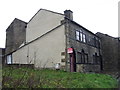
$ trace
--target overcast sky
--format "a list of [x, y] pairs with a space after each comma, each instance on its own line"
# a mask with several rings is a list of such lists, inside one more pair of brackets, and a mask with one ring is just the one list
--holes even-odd
[[6, 32], [5, 32], [7, 28], [14, 19], [15, 18], [21, 19], [22, 20], [28, 22], [37, 11], [41, 8], [46, 9], [57, 12], [62, 13], [65, 11], [63, 10], [69, 9], [73, 11], [73, 15], [74, 21], [75, 21], [86, 28], [94, 33], [99, 32], [110, 35], [116, 37], [118, 36], [118, 1], [120, 0], [1, 0], [0, 3], [0, 47], [5, 47], [5, 40]]

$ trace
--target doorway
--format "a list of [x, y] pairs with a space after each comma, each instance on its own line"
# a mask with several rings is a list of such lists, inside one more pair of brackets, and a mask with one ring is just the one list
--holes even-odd
[[76, 72], [76, 55], [74, 50], [73, 48], [73, 53], [70, 53], [70, 72]]

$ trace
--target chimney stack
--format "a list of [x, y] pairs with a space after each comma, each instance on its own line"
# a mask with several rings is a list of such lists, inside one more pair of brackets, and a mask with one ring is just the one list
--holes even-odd
[[70, 18], [68, 19], [73, 20], [73, 12], [70, 10], [65, 10], [64, 13], [65, 17]]

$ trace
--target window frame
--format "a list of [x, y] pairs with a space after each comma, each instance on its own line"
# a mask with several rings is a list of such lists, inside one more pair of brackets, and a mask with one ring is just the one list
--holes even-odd
[[[77, 41], [79, 41], [85, 43], [86, 43], [87, 39], [86, 41], [86, 34], [82, 32], [84, 31], [80, 30], [75, 30], [75, 35], [77, 36], [75, 36]], [[79, 35], [78, 34], [79, 32]], [[79, 37], [79, 40], [78, 38]]]
[[83, 42], [86, 43], [86, 36], [87, 35], [83, 34]]
[[93, 56], [93, 64], [97, 64], [95, 65], [100, 64], [100, 57], [99, 54], [98, 56], [96, 52]]
[[80, 38], [80, 33], [77, 29], [75, 33], [76, 37], [76, 41], [77, 39], [79, 42]]
[[[88, 55], [87, 53], [81, 52], [77, 52], [77, 59], [76, 64], [89, 64]], [[81, 55], [79, 57], [81, 58], [79, 59], [78, 60], [78, 55]], [[86, 57], [86, 58], [85, 59], [85, 57]]]
[[7, 55], [6, 62], [8, 64], [12, 64], [12, 54], [8, 54], [10, 55]]

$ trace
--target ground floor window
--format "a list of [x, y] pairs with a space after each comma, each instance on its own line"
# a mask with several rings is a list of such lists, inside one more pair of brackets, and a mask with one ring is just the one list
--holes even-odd
[[7, 64], [12, 64], [12, 55], [11, 54], [7, 56]]
[[93, 64], [100, 64], [100, 56], [96, 55], [98, 54], [96, 52], [94, 56], [93, 54]]
[[85, 50], [80, 51], [82, 52], [77, 52], [77, 62], [75, 63], [81, 64], [85, 64], [89, 63], [88, 60], [88, 54], [83, 51]]

